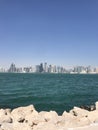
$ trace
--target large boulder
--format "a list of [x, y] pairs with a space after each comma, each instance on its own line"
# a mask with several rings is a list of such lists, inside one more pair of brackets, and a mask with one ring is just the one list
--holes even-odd
[[32, 129], [35, 130], [66, 130], [61, 128], [60, 128], [55, 125], [55, 124], [48, 122], [43, 122], [41, 123], [40, 123]]
[[61, 117], [61, 119], [58, 123], [58, 125], [65, 128], [66, 127], [70, 126], [70, 123], [74, 121], [72, 120], [76, 120], [76, 117], [70, 113], [66, 112], [67, 111], [64, 111]]
[[40, 114], [36, 113], [35, 114], [33, 113], [29, 115], [26, 115], [25, 118], [25, 123], [28, 123], [30, 127], [31, 125], [31, 127], [35, 125], [36, 125], [41, 122], [45, 122], [45, 120], [43, 119], [44, 118], [38, 115]]
[[98, 110], [94, 110], [96, 111], [91, 111], [88, 115], [87, 117], [90, 122], [93, 123], [97, 122], [98, 118]]
[[5, 115], [10, 115], [11, 113], [11, 109], [0, 109], [0, 116]]
[[0, 109], [0, 122], [1, 124], [5, 122], [8, 123], [12, 123], [12, 120], [10, 112], [6, 111], [8, 110]]
[[11, 117], [6, 115], [2, 116], [0, 118], [0, 123], [6, 123], [4, 122], [8, 123], [12, 123], [13, 121]]
[[40, 112], [39, 115], [41, 117], [46, 121], [44, 122], [51, 122], [55, 124], [58, 120], [58, 115], [55, 111], [51, 111], [49, 112]]
[[31, 106], [21, 107], [17, 108], [12, 111], [11, 113], [13, 120], [13, 121], [24, 122], [25, 118], [27, 115], [32, 115], [30, 114], [35, 115], [39, 113], [35, 110], [35, 109], [33, 105], [29, 105]]
[[75, 116], [82, 117], [87, 117], [89, 113], [89, 111], [76, 107], [73, 107], [75, 108], [71, 110], [70, 113]]
[[65, 110], [62, 115], [62, 117], [66, 119], [68, 121], [69, 120], [76, 119], [76, 115], [75, 117], [74, 114], [66, 112]]
[[[90, 124], [90, 121], [84, 115], [83, 113], [81, 113], [82, 115], [80, 115], [80, 111], [79, 111], [80, 109], [77, 108], [77, 109], [75, 108], [74, 110], [75, 110], [75, 113], [76, 115], [74, 115], [73, 111], [70, 112], [70, 113], [68, 113], [66, 111], [62, 114], [63, 120], [62, 121], [61, 124], [64, 128], [75, 128], [79, 126], [84, 126]], [[78, 111], [76, 111], [78, 109]], [[76, 113], [76, 112], [78, 112]]]
[[31, 126], [34, 127], [32, 126], [36, 126], [41, 123], [51, 123], [57, 125], [62, 121], [62, 117], [61, 116], [57, 116], [59, 115], [54, 111], [46, 112], [47, 111], [44, 111], [40, 112], [38, 115], [34, 116], [30, 115], [25, 117], [25, 121]]
[[32, 130], [34, 129], [25, 123], [21, 123], [15, 122], [11, 124], [9, 123], [3, 123], [1, 127], [2, 130]]

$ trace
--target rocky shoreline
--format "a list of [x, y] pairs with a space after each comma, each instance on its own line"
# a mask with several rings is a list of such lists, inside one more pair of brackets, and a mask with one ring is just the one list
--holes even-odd
[[55, 111], [51, 111], [47, 112], [45, 111], [37, 112], [34, 107], [33, 105], [28, 106], [24, 107], [19, 107], [12, 110], [10, 109], [1, 109], [0, 107], [0, 130], [98, 130], [98, 102], [95, 103], [95, 108], [91, 111], [86, 110], [82, 108], [76, 107], [75, 107], [71, 110], [68, 112], [64, 111], [62, 115], [58, 115]]

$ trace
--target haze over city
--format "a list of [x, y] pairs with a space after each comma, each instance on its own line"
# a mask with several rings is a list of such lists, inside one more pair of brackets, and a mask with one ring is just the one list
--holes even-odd
[[89, 65], [98, 67], [98, 55], [97, 57], [98, 49], [98, 0], [13, 0], [1, 0], [0, 3], [0, 67], [9, 68], [9, 66], [13, 62], [19, 67], [23, 66], [36, 65], [42, 62], [47, 62], [50, 64], [69, 66], [73, 66], [80, 65], [87, 66]]

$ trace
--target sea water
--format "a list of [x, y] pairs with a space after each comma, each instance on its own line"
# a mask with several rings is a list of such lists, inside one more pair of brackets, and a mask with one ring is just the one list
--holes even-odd
[[11, 109], [21, 106], [26, 106], [32, 104], [34, 105], [37, 111], [47, 111], [54, 110], [58, 112], [60, 115], [65, 110], [69, 111], [71, 109], [75, 106], [88, 105], [94, 104], [97, 100], [98, 102], [98, 75], [96, 74], [45, 74], [23, 73], [25, 74], [19, 73], [0, 73], [0, 108], [13, 108]]

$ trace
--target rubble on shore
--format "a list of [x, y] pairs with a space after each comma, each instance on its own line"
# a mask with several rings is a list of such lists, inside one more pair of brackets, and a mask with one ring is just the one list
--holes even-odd
[[34, 107], [33, 105], [28, 106], [24, 107], [19, 107], [12, 110], [10, 109], [1, 109], [0, 107], [0, 130], [98, 130], [98, 102], [96, 102], [95, 108], [93, 111], [89, 111], [82, 108], [76, 107], [75, 107], [71, 110], [68, 112], [64, 111], [62, 115], [58, 115], [55, 111], [48, 111], [50, 112], [45, 111], [37, 112]]

